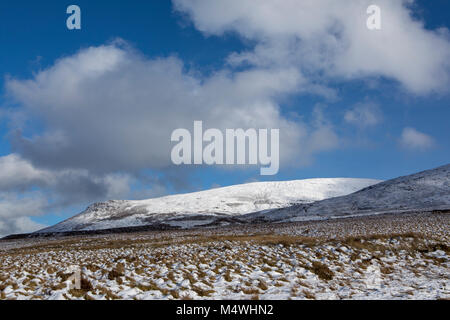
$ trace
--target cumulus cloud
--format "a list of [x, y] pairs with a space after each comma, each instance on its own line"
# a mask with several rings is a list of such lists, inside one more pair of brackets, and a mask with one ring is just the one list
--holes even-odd
[[431, 148], [435, 145], [434, 139], [430, 136], [424, 133], [420, 132], [413, 128], [407, 128], [403, 129], [400, 141], [401, 145], [407, 149], [424, 151]]
[[0, 238], [12, 234], [19, 234], [28, 233], [48, 227], [47, 226], [33, 221], [28, 217], [20, 216], [13, 219], [0, 219]]
[[381, 9], [382, 29], [375, 31], [368, 30], [366, 23], [368, 16], [365, 9], [374, 2], [369, 0], [357, 1], [346, 1], [324, 0], [319, 1], [301, 0], [284, 0], [280, 1], [264, 0], [230, 0], [225, 2], [220, 0], [174, 0], [176, 10], [185, 13], [193, 22], [196, 28], [209, 35], [221, 35], [227, 32], [234, 32], [257, 43], [251, 50], [231, 55], [229, 61], [233, 64], [295, 66], [311, 77], [331, 77], [337, 79], [355, 79], [363, 77], [386, 77], [397, 81], [410, 91], [419, 94], [447, 90], [449, 86], [450, 43], [447, 29], [426, 30], [423, 22], [413, 18], [410, 9], [413, 0], [380, 0], [376, 3]]
[[0, 157], [0, 192], [10, 192], [15, 191], [26, 192], [36, 188], [47, 189], [52, 189], [55, 194], [61, 194], [60, 201], [68, 204], [104, 197], [114, 198], [129, 194], [130, 190], [129, 186], [133, 177], [126, 174], [117, 174], [95, 175], [91, 174], [86, 170], [79, 170], [69, 169], [61, 170], [39, 169], [34, 166], [29, 160], [23, 158], [17, 154], [11, 154], [6, 156]]
[[344, 116], [344, 120], [348, 123], [363, 128], [378, 125], [382, 120], [382, 114], [380, 108], [376, 104], [372, 103], [358, 103], [351, 109], [346, 111]]
[[28, 192], [24, 194], [19, 194], [12, 192], [0, 192], [0, 237], [14, 233], [23, 233], [35, 231], [46, 226], [34, 222], [29, 216], [37, 216], [43, 214], [48, 203], [44, 196], [38, 192]]
[[280, 128], [280, 149], [282, 161], [286, 163], [309, 157], [308, 137], [311, 133], [304, 124], [287, 119], [281, 115], [278, 100], [285, 95], [302, 91], [303, 85], [306, 81], [295, 68], [266, 69], [260, 68], [237, 72], [222, 70], [209, 77], [196, 77], [186, 70], [182, 62], [174, 57], [155, 59], [148, 59], [127, 47], [114, 44], [88, 48], [58, 61], [54, 66], [40, 72], [32, 79], [27, 80], [9, 79], [6, 85], [8, 94], [24, 107], [24, 111], [45, 124], [45, 130], [41, 134], [28, 137], [22, 136], [19, 131], [12, 140], [14, 149], [38, 167], [84, 169], [99, 174], [118, 171], [135, 172], [144, 169], [164, 169], [170, 166], [171, 132], [178, 128], [192, 128], [194, 120], [202, 120], [205, 128]]
[[136, 182], [137, 178], [127, 174], [111, 173], [103, 175], [92, 174], [85, 170], [63, 169], [54, 170], [37, 168], [28, 160], [17, 154], [11, 154], [0, 158], [0, 236], [8, 234], [34, 231], [44, 226], [32, 221], [29, 217], [36, 217], [82, 203], [87, 204], [94, 201], [102, 201], [106, 199], [115, 199], [149, 197], [166, 193], [158, 183], [151, 189], [134, 191], [130, 189], [131, 185]]

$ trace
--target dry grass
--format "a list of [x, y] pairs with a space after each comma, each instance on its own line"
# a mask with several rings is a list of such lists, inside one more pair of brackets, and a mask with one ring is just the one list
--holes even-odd
[[80, 289], [70, 289], [69, 292], [71, 295], [78, 298], [83, 297], [87, 298], [87, 293], [93, 290], [92, 284], [91, 284], [89, 280], [85, 278], [81, 278], [80, 283]]
[[[234, 228], [232, 234], [206, 231], [148, 233], [129, 235], [59, 239], [19, 246], [1, 252], [2, 264], [0, 268], [0, 299], [10, 299], [28, 297], [35, 299], [45, 299], [54, 293], [62, 293], [66, 299], [121, 299], [125, 290], [137, 292], [130, 298], [141, 299], [155, 298], [160, 299], [244, 298], [248, 299], [291, 298], [320, 299], [331, 292], [344, 300], [363, 296], [360, 285], [369, 273], [368, 268], [378, 264], [385, 288], [392, 281], [411, 281], [395, 285], [406, 287], [402, 292], [405, 296], [415, 298], [424, 293], [425, 284], [443, 278], [449, 267], [449, 245], [448, 226], [441, 216], [435, 215], [439, 222], [431, 226], [435, 232], [390, 232], [386, 229], [366, 235], [352, 235], [330, 238], [314, 235], [324, 226], [346, 226], [346, 230], [363, 229], [368, 227], [364, 224], [335, 222], [319, 224], [307, 224], [309, 238], [296, 235], [295, 224], [262, 230], [248, 234], [239, 234]], [[85, 273], [82, 278], [87, 281], [80, 290], [67, 290], [67, 281], [72, 274], [67, 271], [67, 265], [80, 265]], [[447, 297], [437, 287], [435, 297]], [[278, 234], [289, 231], [294, 234]], [[417, 288], [411, 293], [410, 287]]]
[[318, 276], [321, 280], [328, 281], [333, 279], [334, 275], [334, 274], [327, 266], [320, 262], [316, 261], [314, 261], [310, 270]]
[[307, 290], [303, 290], [302, 292], [306, 299], [315, 300], [316, 298], [316, 296], [311, 292]]
[[111, 270], [108, 274], [108, 278], [111, 280], [115, 280], [125, 275], [125, 267], [123, 263], [118, 263], [115, 268]]

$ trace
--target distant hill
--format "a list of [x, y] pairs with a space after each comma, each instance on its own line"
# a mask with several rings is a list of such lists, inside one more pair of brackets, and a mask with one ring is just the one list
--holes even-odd
[[345, 217], [359, 215], [404, 212], [414, 212], [440, 210], [450, 210], [450, 164], [438, 168], [390, 180], [374, 185], [368, 187], [349, 195], [328, 199], [308, 204], [298, 204], [290, 207], [272, 211], [269, 213], [257, 213], [248, 215], [246, 218], [250, 220], [255, 219], [266, 221], [277, 221], [281, 222], [298, 221], [317, 219], [324, 219], [332, 217]]
[[313, 179], [279, 182], [263, 182], [251, 183], [186, 194], [176, 195], [153, 199], [137, 201], [110, 201], [91, 205], [82, 213], [53, 226], [37, 231], [41, 233], [84, 231], [159, 225], [184, 228], [205, 225], [212, 223], [218, 219], [225, 221], [232, 221], [236, 217], [255, 212], [264, 212], [297, 204], [305, 204], [333, 197], [345, 195], [380, 182], [380, 180], [341, 178], [332, 179]]

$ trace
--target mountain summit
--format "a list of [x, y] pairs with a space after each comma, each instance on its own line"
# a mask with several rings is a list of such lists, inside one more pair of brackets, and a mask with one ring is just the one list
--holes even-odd
[[290, 222], [391, 213], [421, 212], [439, 210], [450, 210], [450, 164], [438, 168], [382, 182], [378, 180], [341, 178], [329, 179], [313, 179], [279, 182], [263, 182], [251, 183], [186, 194], [175, 195], [152, 199], [135, 201], [109, 201], [91, 205], [83, 212], [58, 224], [39, 231], [36, 233], [47, 233], [81, 231], [91, 231], [120, 228], [143, 227], [168, 228], [188, 228], [204, 226], [225, 225], [234, 223], [269, 222]]
[[58, 224], [37, 232], [42, 233], [84, 231], [152, 225], [164, 225], [174, 227], [191, 227], [211, 224], [219, 218], [223, 220], [255, 212], [267, 212], [274, 209], [283, 208], [297, 204], [305, 204], [333, 197], [345, 195], [380, 182], [380, 180], [341, 178], [332, 179], [313, 179], [278, 182], [260, 182], [244, 184], [198, 192], [137, 201], [110, 201], [91, 205], [83, 212]]
[[368, 187], [349, 195], [328, 199], [310, 204], [299, 204], [286, 208], [275, 210], [267, 214], [257, 213], [248, 215], [247, 219], [256, 219], [266, 221], [271, 221], [288, 222], [330, 218], [331, 217], [346, 217], [358, 215], [393, 213], [419, 212], [423, 211], [446, 210], [450, 210], [450, 164], [438, 168], [390, 180], [374, 185]]

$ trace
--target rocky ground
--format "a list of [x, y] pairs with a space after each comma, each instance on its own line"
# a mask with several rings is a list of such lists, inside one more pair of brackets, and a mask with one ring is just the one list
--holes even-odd
[[215, 229], [203, 229], [179, 231], [154, 231], [150, 232], [11, 240], [0, 242], [0, 299], [385, 299], [450, 299], [450, 233], [450, 214], [442, 212], [379, 216], [272, 225], [264, 224]]

